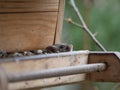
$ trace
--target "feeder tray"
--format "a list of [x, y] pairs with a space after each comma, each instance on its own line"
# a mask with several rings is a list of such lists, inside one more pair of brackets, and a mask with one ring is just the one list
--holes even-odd
[[40, 88], [52, 86], [69, 84], [73, 83], [77, 83], [86, 80], [101, 82], [119, 82], [120, 80], [120, 76], [119, 78], [120, 73], [120, 69], [119, 68], [120, 64], [119, 59], [120, 61], [120, 53], [118, 52], [98, 52], [80, 51], [71, 51], [73, 52], [68, 52], [51, 54], [43, 55], [27, 56], [21, 57], [5, 58], [0, 60], [1, 66], [2, 67], [3, 67], [6, 72], [8, 77], [9, 85], [10, 90], [28, 89], [33, 88]]
[[[76, 83], [86, 80], [102, 82], [120, 82], [120, 60], [120, 53], [118, 52], [101, 52], [79, 51], [70, 51], [72, 52], [57, 53], [40, 55], [26, 56], [19, 57], [3, 58], [0, 59], [0, 73], [2, 72], [2, 74], [0, 74], [0, 89], [1, 90], [1, 87], [5, 88], [8, 86], [9, 89], [10, 90], [32, 90], [38, 88], [48, 87], [67, 84]], [[0, 1], [0, 48], [8, 52], [21, 52], [26, 50], [30, 50], [43, 49], [48, 46], [53, 44], [60, 43], [61, 34], [63, 19], [64, 5], [65, 0], [13, 0], [5, 0]], [[8, 85], [6, 84], [6, 87], [3, 87], [5, 82], [7, 83], [8, 81]], [[5, 78], [4, 80], [2, 79]], [[2, 89], [5, 90], [7, 89]]]

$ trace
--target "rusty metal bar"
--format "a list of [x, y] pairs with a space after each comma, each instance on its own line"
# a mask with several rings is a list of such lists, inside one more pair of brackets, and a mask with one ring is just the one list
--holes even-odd
[[94, 64], [90, 64], [75, 66], [60, 68], [51, 69], [39, 71], [27, 72], [20, 73], [14, 74], [9, 74], [8, 77], [8, 81], [11, 82], [15, 82], [28, 80], [41, 79], [45, 78], [56, 77], [70, 75], [76, 74], [87, 73], [99, 71], [102, 71], [106, 69], [106, 65], [103, 63], [98, 63]]

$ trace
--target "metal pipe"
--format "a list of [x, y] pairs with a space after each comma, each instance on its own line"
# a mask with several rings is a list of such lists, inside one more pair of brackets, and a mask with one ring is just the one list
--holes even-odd
[[30, 60], [41, 60], [45, 58], [61, 57], [70, 56], [78, 55], [81, 54], [85, 55], [94, 54], [107, 54], [105, 55], [114, 54], [119, 60], [120, 58], [120, 52], [103, 52], [101, 51], [97, 52], [99, 51], [94, 52], [96, 51], [90, 52], [88, 50], [84, 50], [82, 51], [78, 51], [66, 52], [58, 53], [46, 54], [40, 55], [26, 56], [18, 57], [4, 58], [0, 58], [0, 63], [7, 62], [13, 62], [17, 61], [18, 62]]
[[33, 60], [38, 60], [46, 58], [60, 57], [70, 56], [82, 54], [86, 55], [87, 54], [88, 56], [89, 52], [88, 50], [83, 50], [85, 51], [78, 51], [66, 52], [56, 53], [48, 54], [44, 54], [29, 56], [16, 57], [4, 58], [0, 58], [0, 63], [5, 62], [11, 62], [18, 61], [21, 62], [19, 61]]
[[8, 81], [11, 82], [15, 82], [28, 80], [41, 79], [45, 78], [56, 77], [70, 75], [76, 74], [87, 73], [99, 71], [102, 71], [106, 69], [106, 65], [103, 63], [98, 63], [94, 64], [90, 64], [75, 66], [67, 67], [59, 68], [44, 70], [39, 71], [27, 72], [24, 73], [23, 71], [23, 73], [11, 74], [8, 75]]

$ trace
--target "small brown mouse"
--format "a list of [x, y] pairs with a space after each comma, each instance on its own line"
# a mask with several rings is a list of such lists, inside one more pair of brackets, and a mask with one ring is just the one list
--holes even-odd
[[73, 45], [69, 44], [71, 45], [67, 44], [57, 44], [49, 46], [45, 49], [47, 53], [55, 53], [64, 52], [68, 52], [73, 50]]

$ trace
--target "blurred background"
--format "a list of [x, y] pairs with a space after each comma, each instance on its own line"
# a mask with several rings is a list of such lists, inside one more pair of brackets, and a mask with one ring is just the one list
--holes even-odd
[[[78, 8], [82, 15], [87, 25], [93, 34], [96, 33], [97, 33], [97, 35], [96, 37], [103, 45], [108, 51], [119, 51], [120, 49], [120, 14], [120, 0], [75, 0], [76, 3]], [[74, 50], [78, 50], [85, 49], [96, 51], [94, 50], [100, 50], [96, 45], [85, 32], [81, 29], [77, 27], [66, 22], [65, 21], [63, 27], [62, 42], [68, 43], [72, 43], [74, 46]], [[80, 23], [79, 20], [70, 4], [69, 0], [66, 0], [66, 5], [64, 18], [72, 18], [74, 22]]]
[[[87, 25], [93, 34], [95, 34], [97, 33], [96, 37], [101, 43], [108, 51], [120, 51], [120, 0], [75, 0], [76, 3], [78, 8], [82, 15]], [[100, 50], [98, 47], [85, 32], [81, 29], [73, 25], [68, 23], [69, 22], [64, 21], [62, 36], [62, 42], [64, 43], [73, 44], [74, 48], [74, 50], [82, 50], [86, 49], [92, 51], [98, 51]], [[105, 82], [107, 83], [97, 82], [91, 82], [85, 81], [83, 82], [78, 84], [62, 86], [57, 87], [49, 88], [49, 90], [120, 90], [120, 86], [119, 83]], [[72, 20], [78, 23], [80, 23], [80, 22], [73, 9], [70, 4], [69, 0], [66, 0], [66, 2], [64, 18], [72, 18]]]

